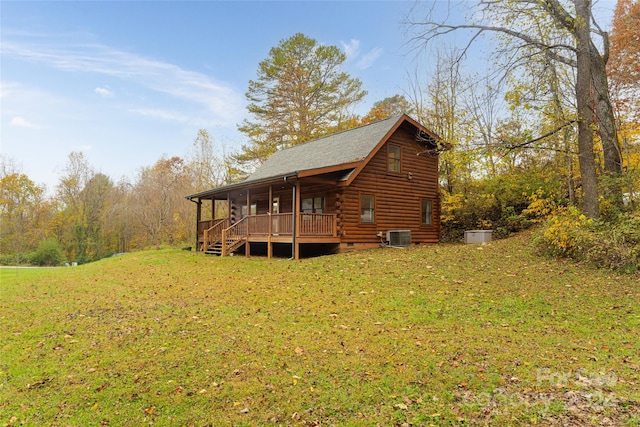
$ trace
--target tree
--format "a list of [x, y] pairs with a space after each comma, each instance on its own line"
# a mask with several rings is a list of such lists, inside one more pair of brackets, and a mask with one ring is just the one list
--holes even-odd
[[106, 243], [104, 233], [104, 224], [108, 210], [107, 204], [110, 199], [110, 195], [114, 188], [113, 183], [107, 175], [100, 173], [95, 173], [86, 184], [81, 193], [84, 207], [84, 226], [86, 237], [86, 254], [89, 259], [95, 260], [103, 258], [113, 247], [109, 248]]
[[184, 197], [188, 193], [189, 185], [188, 174], [183, 160], [178, 157], [167, 158], [163, 156], [154, 166], [142, 168], [139, 174], [131, 195], [130, 207], [133, 213], [146, 232], [149, 242], [159, 249], [161, 242], [173, 243], [187, 240], [187, 228], [192, 223], [186, 221], [191, 215], [191, 207]]
[[495, 141], [495, 137], [494, 133], [499, 119], [499, 112], [501, 108], [500, 99], [501, 90], [499, 86], [492, 86], [488, 76], [484, 78], [473, 78], [478, 83], [469, 87], [468, 94], [464, 99], [464, 106], [470, 117], [470, 125], [473, 136], [474, 145], [482, 152], [486, 165], [487, 172], [494, 176], [497, 174], [497, 166], [498, 156], [494, 153]]
[[608, 64], [608, 72], [612, 81], [632, 86], [636, 86], [640, 81], [640, 62], [638, 58], [640, 54], [640, 1], [636, 0], [618, 0], [615, 8], [611, 36], [610, 56]]
[[385, 119], [391, 117], [403, 114], [406, 114], [411, 116], [415, 114], [415, 109], [411, 103], [402, 95], [397, 94], [375, 102], [369, 112], [362, 118], [358, 121], [358, 125], [361, 125]]
[[340, 66], [346, 59], [346, 55], [335, 46], [319, 45], [315, 40], [298, 33], [280, 43], [270, 50], [269, 57], [259, 63], [257, 80], [250, 80], [246, 96], [249, 102], [248, 111], [253, 117], [252, 121], [245, 119], [239, 128], [250, 140], [235, 157], [242, 164], [260, 164], [277, 150], [295, 145], [318, 138], [325, 134], [344, 126], [352, 116], [348, 110], [367, 94], [361, 88], [362, 82], [341, 71]]
[[214, 141], [206, 129], [200, 129], [193, 143], [193, 150], [188, 163], [192, 178], [194, 192], [201, 191], [220, 186], [224, 184], [228, 181], [228, 175], [223, 152], [223, 157], [218, 156], [214, 147]]
[[129, 252], [134, 234], [135, 228], [135, 218], [132, 211], [132, 205], [136, 202], [136, 198], [132, 196], [133, 189], [131, 184], [123, 178], [120, 182], [115, 185], [109, 193], [103, 217], [104, 219], [103, 224], [105, 244], [115, 252]]
[[440, 181], [448, 194], [464, 193], [466, 184], [470, 175], [469, 170], [469, 152], [464, 133], [465, 112], [461, 108], [462, 91], [465, 84], [465, 78], [461, 72], [460, 65], [456, 60], [457, 51], [452, 48], [443, 52], [439, 51], [435, 54], [436, 60], [433, 80], [427, 85], [426, 91], [428, 100], [422, 111], [418, 111], [418, 119], [443, 139], [451, 148], [440, 155]]
[[616, 107], [619, 135], [623, 149], [624, 166], [627, 196], [632, 203], [640, 185], [640, 156], [638, 155], [640, 138], [640, 62], [639, 58], [640, 54], [640, 0], [618, 0], [614, 13], [611, 36], [610, 57], [607, 68], [612, 88], [612, 95]]
[[[583, 48], [586, 55], [588, 52], [588, 63], [591, 86], [593, 97], [583, 97], [582, 102], [589, 103], [589, 107], [580, 105], [581, 98], [577, 93], [576, 98], [577, 110], [587, 112], [587, 108], [592, 109], [591, 104], [595, 104], [595, 116], [597, 120], [597, 129], [602, 143], [604, 156], [604, 168], [607, 173], [617, 175], [622, 174], [621, 158], [614, 113], [610, 97], [608, 80], [606, 72], [606, 65], [609, 58], [609, 42], [608, 33], [601, 30], [591, 12], [591, 0], [574, 0], [576, 12], [574, 17], [563, 7], [559, 0], [544, 0], [542, 4], [557, 26], [564, 28], [569, 34], [573, 35], [576, 41], [576, 57], [575, 64], [576, 68], [584, 67], [582, 72], [586, 72], [587, 62], [578, 60]], [[601, 37], [603, 49], [603, 53], [600, 53], [592, 37], [590, 22], [593, 22], [595, 27], [593, 32]], [[589, 32], [583, 32], [583, 25], [589, 26]], [[585, 198], [593, 200], [594, 196], [585, 194]], [[582, 130], [591, 132], [591, 128], [587, 129]], [[589, 13], [583, 17], [581, 13]], [[587, 180], [593, 180], [590, 176]], [[584, 120], [584, 116], [579, 119]], [[579, 46], [582, 42], [583, 46]], [[577, 74], [581, 72], [577, 70]]]
[[[557, 0], [521, 0], [516, 2], [506, 1], [483, 0], [479, 2], [480, 13], [474, 15], [487, 19], [481, 23], [455, 25], [433, 19], [430, 14], [424, 21], [409, 20], [409, 24], [420, 29], [414, 40], [420, 43], [428, 43], [438, 37], [459, 30], [467, 30], [473, 33], [468, 46], [484, 32], [489, 32], [500, 35], [514, 41], [507, 55], [500, 55], [507, 58], [506, 70], [511, 70], [528, 62], [536, 56], [577, 67], [583, 67], [579, 74], [587, 73], [595, 98], [579, 96], [576, 90], [576, 104], [584, 103], [589, 105], [578, 105], [577, 109], [584, 114], [594, 103], [598, 130], [603, 147], [605, 171], [612, 174], [618, 174], [621, 170], [620, 156], [613, 113], [609, 95], [605, 67], [608, 56], [608, 35], [597, 27], [593, 31], [601, 37], [604, 53], [600, 53], [590, 34], [581, 30], [593, 20], [588, 0], [575, 0], [575, 8], [583, 13], [586, 8], [590, 16], [582, 16], [577, 13], [572, 14]], [[598, 199], [597, 187], [583, 185], [584, 201], [590, 215], [597, 216], [597, 212], [591, 209]], [[594, 146], [586, 147], [588, 137], [582, 137], [580, 160], [590, 164]], [[591, 166], [585, 166], [581, 170], [583, 182], [594, 182], [595, 172], [591, 173]], [[578, 51], [588, 53], [589, 62], [577, 59]], [[580, 126], [581, 132], [592, 132], [590, 127]], [[580, 120], [591, 120], [581, 116]]]
[[577, 41], [577, 60], [576, 95], [579, 119], [578, 124], [578, 133], [579, 161], [584, 198], [583, 203], [583, 211], [588, 216], [594, 218], [599, 216], [599, 212], [597, 192], [597, 182], [593, 152], [593, 134], [591, 129], [593, 124], [590, 101], [591, 97], [590, 88], [591, 63], [589, 47], [590, 43], [590, 25], [591, 7], [590, 0], [574, 0], [576, 7], [576, 23], [575, 34]]
[[112, 180], [106, 175], [96, 171], [89, 163], [82, 152], [71, 152], [69, 158], [65, 172], [60, 178], [57, 188], [57, 197], [62, 206], [56, 220], [58, 238], [62, 245], [68, 259], [77, 261], [81, 263], [99, 259], [111, 252], [116, 250], [116, 245], [106, 243], [111, 240], [104, 234], [104, 224], [110, 211], [108, 207], [114, 187]]
[[25, 174], [13, 172], [0, 178], [0, 251], [4, 254], [21, 254], [35, 247], [39, 239], [43, 237], [44, 225], [41, 216], [42, 209], [48, 205], [44, 199], [44, 188], [37, 185]]

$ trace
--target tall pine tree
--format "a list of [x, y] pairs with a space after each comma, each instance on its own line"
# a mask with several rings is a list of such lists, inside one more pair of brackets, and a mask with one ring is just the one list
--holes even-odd
[[350, 77], [346, 72], [341, 71], [341, 65], [346, 59], [346, 55], [335, 46], [319, 45], [315, 40], [298, 33], [271, 49], [268, 57], [259, 64], [256, 80], [251, 80], [246, 95], [249, 102], [248, 110], [254, 118], [245, 120], [238, 128], [249, 138], [249, 143], [242, 146], [242, 151], [234, 157], [241, 165], [248, 166], [261, 164], [275, 151], [315, 139], [342, 127], [351, 119], [350, 107], [362, 99], [366, 94], [359, 79]]

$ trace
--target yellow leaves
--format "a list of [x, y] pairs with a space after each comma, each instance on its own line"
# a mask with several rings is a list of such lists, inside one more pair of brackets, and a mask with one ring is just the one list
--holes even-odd
[[559, 208], [553, 196], [549, 197], [545, 195], [543, 190], [539, 188], [528, 196], [530, 203], [522, 212], [522, 214], [533, 219], [534, 221], [543, 219], [549, 216], [557, 213]]
[[442, 202], [441, 211], [441, 220], [443, 223], [450, 222], [454, 221], [456, 218], [455, 211], [462, 209], [464, 201], [464, 194], [453, 194], [451, 195], [445, 195]]
[[545, 244], [549, 246], [552, 254], [559, 255], [565, 255], [571, 251], [580, 250], [580, 244], [594, 238], [589, 233], [589, 227], [593, 224], [593, 220], [580, 213], [575, 207], [558, 209], [550, 219], [546, 223], [546, 227], [542, 234]]

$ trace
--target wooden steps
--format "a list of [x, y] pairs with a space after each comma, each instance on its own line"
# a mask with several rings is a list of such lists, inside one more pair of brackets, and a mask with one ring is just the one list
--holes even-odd
[[[227, 248], [226, 252], [229, 254], [232, 253], [245, 243], [246, 238], [237, 240], [229, 239], [227, 241]], [[205, 255], [206, 254], [221, 256], [222, 252], [223, 243], [222, 241], [217, 241], [205, 251]]]
[[222, 252], [222, 241], [216, 241], [214, 245], [209, 247], [205, 252], [207, 254], [221, 256]]

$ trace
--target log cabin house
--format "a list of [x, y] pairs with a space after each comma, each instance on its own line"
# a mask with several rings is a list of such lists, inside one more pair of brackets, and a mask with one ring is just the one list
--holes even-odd
[[[212, 189], [187, 196], [197, 206], [197, 250], [224, 256], [237, 252], [266, 255], [282, 254], [297, 259], [302, 255], [340, 252], [383, 245], [398, 246], [438, 242], [440, 231], [440, 201], [438, 187], [438, 154], [446, 147], [435, 134], [408, 116], [402, 115], [338, 133], [276, 152], [260, 167], [244, 181]], [[203, 203], [211, 203], [212, 220], [203, 220]]]

